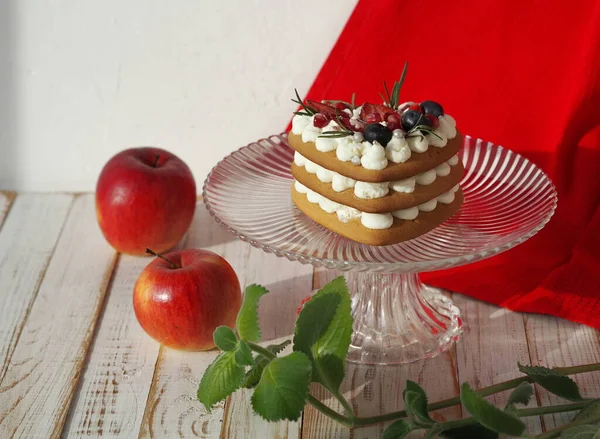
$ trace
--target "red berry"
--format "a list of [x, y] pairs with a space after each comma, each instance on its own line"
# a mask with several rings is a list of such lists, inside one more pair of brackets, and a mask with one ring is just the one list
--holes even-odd
[[345, 129], [351, 131], [355, 131], [355, 129], [352, 125], [350, 121], [350, 117], [347, 115], [342, 115], [344, 116], [339, 116], [334, 120]]
[[308, 107], [315, 109], [319, 113], [325, 116], [330, 119], [335, 119], [336, 114], [340, 111], [330, 105], [310, 100], [306, 101]]
[[391, 114], [395, 113], [395, 110], [387, 106], [368, 103], [364, 103], [362, 107], [361, 114], [361, 119], [366, 120], [366, 116], [369, 114], [378, 114], [383, 120], [386, 114]]
[[384, 116], [384, 120], [389, 123], [390, 122], [395, 122], [400, 123], [401, 119], [400, 115], [396, 113], [388, 113]]
[[419, 103], [414, 103], [409, 106], [409, 110], [413, 110], [416, 111], [421, 112], [421, 107]]
[[378, 123], [382, 121], [382, 118], [380, 114], [378, 113], [370, 113], [372, 114], [367, 114], [364, 119], [367, 124], [374, 123]]
[[316, 114], [313, 119], [313, 125], [318, 128], [322, 128], [326, 126], [329, 122], [328, 118], [322, 114]]
[[434, 129], [438, 127], [439, 125], [439, 119], [436, 117], [432, 115], [425, 115], [425, 116], [431, 123], [431, 125]]
[[400, 122], [387, 122], [387, 127], [391, 130], [393, 131], [397, 129], [400, 129], [401, 125]]
[[392, 131], [401, 127], [401, 118], [399, 114], [395, 113], [389, 113], [384, 116], [384, 118], [387, 123], [387, 127], [391, 129]]
[[335, 108], [342, 111], [346, 109], [347, 107], [344, 103], [340, 102], [336, 102], [334, 106]]

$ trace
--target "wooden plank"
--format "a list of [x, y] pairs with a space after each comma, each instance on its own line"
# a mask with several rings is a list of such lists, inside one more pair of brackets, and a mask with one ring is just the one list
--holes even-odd
[[[571, 366], [591, 363], [600, 362], [600, 348], [599, 337], [600, 332], [591, 328], [554, 317], [539, 315], [525, 315], [525, 323], [532, 364], [553, 367]], [[600, 380], [597, 372], [572, 376], [579, 386], [583, 397], [600, 397]], [[546, 430], [569, 421], [574, 415], [570, 414], [561, 414], [543, 416], [543, 423]], [[566, 403], [537, 385], [538, 399], [541, 405]]]
[[[457, 354], [458, 374], [460, 382], [469, 382], [473, 388], [477, 389], [522, 376], [518, 369], [517, 363], [530, 364], [530, 358], [523, 319], [523, 315], [458, 294], [453, 294], [454, 303], [460, 309], [465, 326], [462, 336], [457, 346]], [[541, 425], [539, 417], [526, 418], [528, 431], [532, 433], [541, 432]], [[504, 392], [492, 396], [488, 399], [495, 405], [504, 406], [510, 392]], [[530, 407], [536, 407], [536, 401], [532, 401]]]
[[[0, 297], [0, 383], [5, 374], [28, 312], [33, 302], [68, 213], [73, 197], [69, 195], [52, 195], [26, 194], [20, 196], [16, 201], [9, 216], [0, 231], [0, 283], [2, 290]], [[8, 207], [8, 199], [0, 194], [0, 223]]]
[[99, 325], [83, 375], [67, 421], [63, 437], [69, 438], [90, 437], [115, 438], [131, 438], [138, 434], [150, 388], [159, 351], [159, 344], [147, 336], [137, 321], [132, 306], [132, 294], [134, 285], [141, 271], [150, 262], [150, 258], [121, 255], [118, 260], [102, 320]]
[[60, 436], [67, 413], [92, 337], [95, 323], [100, 313], [115, 261], [115, 253], [105, 241], [96, 224], [93, 194], [76, 197], [62, 233], [24, 327], [5, 376], [0, 385], [0, 437], [56, 438]]
[[[248, 412], [244, 393], [236, 394], [227, 405], [229, 411], [225, 417], [224, 407], [220, 406], [207, 413], [196, 398], [198, 383], [203, 372], [218, 352], [198, 353], [178, 352], [162, 348], [158, 362], [139, 437], [162, 437], [175, 434], [179, 437], [218, 437], [222, 430], [229, 437], [240, 438], [297, 437], [299, 429], [298, 423], [266, 423]], [[293, 331], [295, 309], [303, 296], [308, 294], [312, 284], [312, 267], [290, 262], [265, 253], [242, 242], [218, 226], [200, 204], [187, 238], [186, 247], [206, 248], [216, 252], [229, 261], [239, 276], [241, 284], [261, 283], [272, 291], [261, 300], [260, 311], [263, 338], [267, 340], [289, 334]]]
[[[298, 438], [300, 435], [300, 422], [290, 422], [268, 423], [264, 421], [254, 413], [251, 404], [251, 399], [252, 391], [246, 389], [242, 389], [227, 401], [225, 408], [225, 417], [220, 437], [223, 438], [263, 438], [267, 439], [274, 438]], [[288, 336], [275, 339], [269, 342], [260, 342], [262, 346], [272, 343], [280, 343], [286, 340], [291, 340], [292, 336]], [[290, 345], [279, 355], [286, 355], [292, 351], [292, 346]]]
[[[404, 409], [402, 394], [407, 379], [417, 381], [426, 389], [432, 402], [454, 396], [458, 393], [455, 351], [451, 350], [432, 359], [399, 366], [365, 366], [348, 363], [345, 379], [341, 388], [343, 393], [353, 406], [356, 413], [360, 416], [372, 416]], [[333, 438], [380, 438], [388, 424], [380, 424], [351, 431], [347, 428], [334, 422], [310, 406], [305, 409], [302, 433], [302, 439]], [[315, 273], [315, 288], [319, 288], [340, 274], [331, 270], [317, 269]], [[434, 412], [433, 417], [440, 421], [459, 418], [461, 414], [460, 407], [455, 407]], [[342, 411], [337, 402], [325, 399], [326, 393], [318, 385], [313, 385], [312, 391], [314, 396], [338, 411]], [[419, 437], [418, 433], [410, 437]]]
[[9, 211], [16, 196], [16, 192], [4, 191], [0, 191], [0, 228], [3, 222]]

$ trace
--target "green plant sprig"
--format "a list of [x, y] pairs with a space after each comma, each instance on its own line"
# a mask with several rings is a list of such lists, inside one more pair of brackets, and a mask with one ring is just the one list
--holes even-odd
[[405, 62], [401, 76], [399, 80], [394, 83], [391, 93], [390, 92], [385, 81], [383, 82], [385, 94], [379, 93], [385, 103], [391, 108], [397, 110], [400, 104], [400, 91], [405, 80], [408, 68], [408, 62]]
[[407, 133], [406, 138], [414, 138], [418, 137], [423, 138], [424, 134], [430, 134], [434, 136], [440, 140], [444, 139], [437, 133], [435, 131], [432, 127], [428, 125], [418, 124], [409, 131]]
[[336, 113], [336, 120], [340, 128], [339, 130], [333, 131], [326, 131], [321, 133], [318, 137], [329, 138], [341, 138], [351, 136], [355, 134], [352, 130], [345, 125]]
[[308, 116], [312, 116], [318, 113], [318, 111], [304, 103], [304, 102], [299, 95], [297, 89], [294, 89], [296, 97], [296, 99], [291, 98], [292, 102], [293, 102], [300, 106], [301, 106], [304, 111], [295, 111], [294, 114], [299, 115]]
[[[290, 341], [275, 345], [262, 346], [257, 344], [261, 336], [257, 312], [259, 299], [268, 292], [263, 286], [251, 285], [246, 289], [243, 303], [236, 322], [237, 331], [223, 326], [216, 329], [214, 335], [215, 344], [223, 351], [206, 370], [199, 384], [198, 399], [208, 409], [242, 387], [254, 389], [251, 399], [252, 409], [267, 421], [298, 420], [306, 404], [310, 404], [325, 415], [350, 428], [358, 428], [389, 421], [395, 421], [384, 431], [383, 439], [402, 439], [414, 430], [425, 430], [425, 438], [496, 439], [501, 434], [517, 437], [544, 439], [592, 439], [600, 437], [600, 399], [583, 398], [577, 385], [568, 375], [600, 370], [600, 363], [552, 369], [539, 366], [517, 365], [524, 376], [475, 391], [467, 382], [462, 384], [459, 396], [429, 404], [425, 391], [415, 382], [408, 380], [403, 395], [405, 410], [369, 417], [359, 417], [340, 391], [352, 332], [350, 297], [343, 277], [339, 277], [324, 287], [305, 303], [296, 321], [292, 352], [281, 355], [288, 346]], [[528, 436], [521, 418], [563, 412], [578, 412], [572, 421], [542, 434]], [[533, 383], [570, 402], [563, 404], [530, 408], [516, 407], [528, 405], [534, 394]], [[430, 416], [430, 412], [462, 404], [471, 417], [438, 423]], [[341, 414], [327, 406], [310, 394], [310, 382], [319, 382], [340, 404], [344, 410]], [[483, 397], [510, 390], [507, 404], [503, 407], [495, 407]]]

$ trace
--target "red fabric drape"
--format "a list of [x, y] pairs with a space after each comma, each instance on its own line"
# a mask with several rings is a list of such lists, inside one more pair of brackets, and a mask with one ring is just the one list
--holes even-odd
[[357, 92], [357, 102], [378, 102], [383, 79], [389, 84], [399, 78], [405, 60], [409, 61], [408, 76], [401, 93], [401, 101], [430, 99], [440, 102], [448, 113], [454, 116], [462, 132], [508, 147], [535, 162], [550, 175], [558, 189], [559, 203], [556, 215], [544, 230], [523, 245], [485, 261], [454, 269], [425, 275], [425, 281], [518, 311], [553, 314], [600, 329], [600, 0], [526, 0], [519, 2], [465, 0], [460, 2], [434, 2], [387, 0], [360, 0], [308, 94], [311, 99], [349, 99], [353, 92]]

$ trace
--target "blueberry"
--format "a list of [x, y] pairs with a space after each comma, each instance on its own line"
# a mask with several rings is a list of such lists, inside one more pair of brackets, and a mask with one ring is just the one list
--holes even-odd
[[418, 111], [414, 110], [408, 110], [402, 114], [401, 121], [402, 129], [407, 132], [414, 128], [416, 126], [425, 124], [429, 121], [423, 115], [423, 114]]
[[393, 134], [392, 130], [378, 123], [372, 123], [366, 125], [364, 129], [364, 139], [372, 144], [375, 141], [385, 147], [392, 138]]
[[426, 100], [428, 101], [424, 101], [420, 104], [422, 110], [424, 114], [429, 115], [431, 115], [435, 117], [439, 117], [444, 115], [444, 111], [442, 106], [438, 103], [433, 101]]

